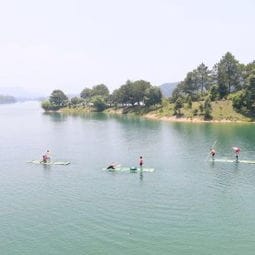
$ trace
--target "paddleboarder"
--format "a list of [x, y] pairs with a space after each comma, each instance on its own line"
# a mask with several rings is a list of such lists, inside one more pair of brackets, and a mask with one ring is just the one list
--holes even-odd
[[237, 163], [239, 159], [240, 149], [239, 147], [233, 147], [234, 153], [235, 153], [236, 161]]
[[44, 163], [46, 163], [50, 161], [50, 152], [48, 149], [46, 152], [42, 157], [43, 158], [41, 162]]
[[139, 161], [140, 168], [144, 167], [143, 166], [143, 158], [144, 157], [140, 156]]
[[213, 161], [216, 154], [216, 152], [214, 148], [211, 148], [210, 151], [210, 156], [211, 154]]

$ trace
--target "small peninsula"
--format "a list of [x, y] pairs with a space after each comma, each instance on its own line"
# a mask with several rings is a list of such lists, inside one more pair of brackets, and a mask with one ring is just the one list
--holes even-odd
[[245, 65], [241, 63], [228, 51], [210, 70], [203, 62], [193, 70], [187, 73], [186, 77], [182, 81], [177, 84], [170, 97], [164, 97], [160, 88], [144, 80], [131, 81], [129, 80], [111, 93], [106, 85], [102, 84], [96, 85], [91, 88], [84, 88], [78, 96], [70, 98], [61, 90], [54, 90], [51, 94], [48, 100], [42, 102], [42, 108], [46, 111], [60, 111], [67, 114], [76, 114], [93, 111], [100, 112], [105, 112], [109, 114], [131, 114], [141, 116], [148, 118], [173, 121], [210, 122], [255, 122], [255, 60]]

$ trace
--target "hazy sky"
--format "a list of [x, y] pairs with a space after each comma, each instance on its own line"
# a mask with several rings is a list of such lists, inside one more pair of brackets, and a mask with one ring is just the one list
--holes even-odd
[[49, 92], [56, 88], [61, 89], [65, 92], [79, 92], [84, 88], [103, 83], [108, 86], [110, 90], [120, 87], [128, 79], [132, 80], [143, 79], [149, 81], [154, 85], [182, 80], [188, 71], [194, 70], [202, 61], [211, 68], [228, 50], [241, 62], [247, 64], [255, 59], [255, 36], [254, 32], [255, 18], [255, 1], [251, 0], [151, 0], [28, 0], [0, 0], [0, 87], [17, 86]]

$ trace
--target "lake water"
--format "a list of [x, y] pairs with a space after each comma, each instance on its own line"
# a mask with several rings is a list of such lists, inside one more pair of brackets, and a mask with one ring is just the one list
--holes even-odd
[[[102, 114], [89, 114], [81, 116], [65, 116], [58, 114], [46, 114], [41, 111], [39, 103], [30, 102], [17, 104], [0, 106], [0, 158], [1, 162], [0, 175], [0, 254], [7, 255], [49, 254], [53, 255], [78, 254], [154, 254], [254, 254], [255, 244], [255, 164], [212, 162], [208, 161], [208, 152], [211, 145], [216, 142], [217, 158], [234, 158], [231, 146], [239, 146], [241, 150], [240, 159], [255, 159], [255, 124], [199, 124], [152, 121], [124, 116], [109, 116]], [[144, 157], [144, 167], [155, 167], [154, 173], [142, 172], [135, 173], [123, 172], [106, 172], [101, 169], [114, 160], [125, 166], [137, 166], [140, 154]], [[40, 158], [47, 149], [51, 150], [53, 160], [70, 161], [69, 166], [47, 166], [31, 164], [26, 161]]]

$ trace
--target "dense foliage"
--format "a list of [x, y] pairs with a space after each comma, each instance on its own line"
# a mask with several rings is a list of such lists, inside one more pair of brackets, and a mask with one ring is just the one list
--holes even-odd
[[211, 119], [211, 101], [230, 99], [233, 103], [233, 107], [238, 111], [244, 114], [255, 114], [255, 61], [246, 65], [240, 64], [230, 52], [228, 52], [220, 59], [219, 63], [215, 64], [211, 70], [203, 63], [199, 65], [196, 69], [188, 73], [183, 81], [179, 83], [173, 93], [171, 100], [175, 105], [175, 114], [180, 114], [180, 110], [182, 107], [181, 103], [186, 103], [190, 105], [194, 102], [204, 102], [200, 107], [200, 112], [202, 112], [205, 119]]
[[[199, 115], [209, 120], [212, 119], [212, 106], [214, 101], [231, 100], [233, 106], [235, 111], [249, 116], [255, 116], [255, 60], [247, 65], [241, 64], [229, 51], [211, 69], [202, 63], [195, 69], [187, 73], [186, 77], [177, 86], [169, 99], [172, 104], [173, 114], [180, 116], [189, 109], [193, 116]], [[64, 107], [76, 108], [77, 107], [81, 108], [88, 107], [97, 111], [102, 111], [109, 107], [138, 109], [142, 107], [148, 109], [156, 105], [164, 107], [164, 103], [162, 103], [162, 94], [160, 88], [152, 85], [149, 81], [142, 80], [132, 81], [128, 80], [117, 89], [110, 93], [106, 85], [102, 84], [97, 85], [90, 88], [86, 87], [81, 91], [80, 95], [69, 99], [61, 90], [54, 90], [47, 101], [42, 102], [42, 106], [46, 111], [53, 110], [57, 110]]]
[[59, 110], [59, 109], [67, 106], [68, 104], [68, 97], [60, 90], [54, 90], [51, 94], [49, 98], [50, 99], [43, 102], [42, 103], [42, 108], [47, 111], [52, 110]]
[[81, 92], [79, 97], [74, 97], [69, 100], [63, 92], [59, 90], [54, 90], [50, 96], [49, 100], [42, 102], [42, 108], [47, 111], [53, 110], [57, 110], [66, 106], [73, 107], [92, 107], [96, 111], [102, 111], [109, 107], [113, 106], [118, 107], [130, 107], [138, 105], [143, 106], [149, 107], [154, 105], [161, 104], [162, 95], [160, 90], [158, 87], [152, 86], [149, 82], [142, 80], [135, 81], [133, 82], [128, 80], [127, 82], [118, 89], [114, 90], [111, 95], [106, 85], [102, 84], [97, 85], [91, 88], [84, 88]]

